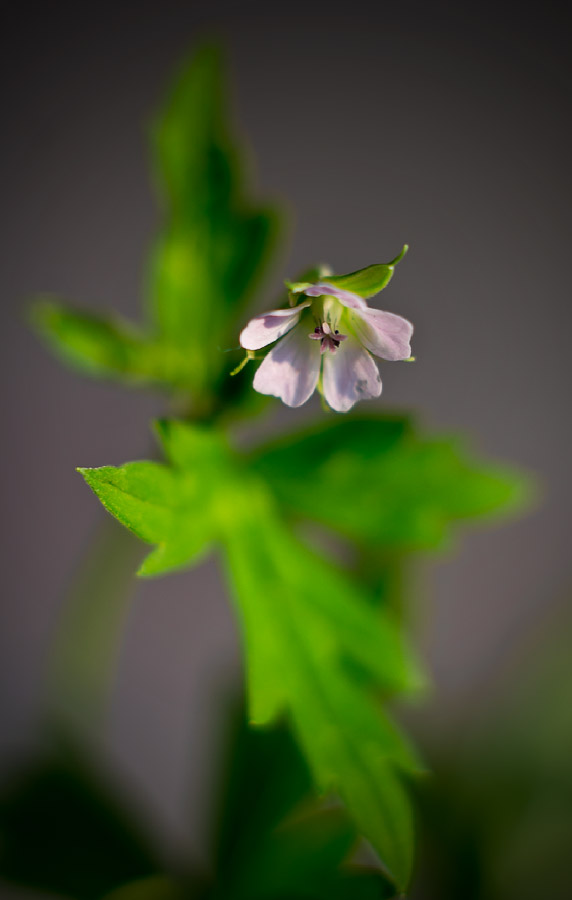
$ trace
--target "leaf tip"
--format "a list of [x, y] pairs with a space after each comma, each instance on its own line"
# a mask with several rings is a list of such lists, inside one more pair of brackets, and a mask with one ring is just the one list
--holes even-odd
[[94, 487], [98, 482], [98, 477], [96, 473], [101, 470], [93, 467], [76, 467], [76, 471], [81, 475], [90, 488], [95, 489]]

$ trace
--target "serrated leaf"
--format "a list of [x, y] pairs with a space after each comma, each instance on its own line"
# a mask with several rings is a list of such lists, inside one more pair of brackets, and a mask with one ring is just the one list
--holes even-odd
[[457, 439], [422, 439], [408, 420], [359, 417], [325, 422], [314, 430], [300, 433], [256, 450], [252, 457], [252, 466], [267, 482], [284, 508], [295, 514], [324, 524], [356, 541], [383, 545], [384, 549], [407, 551], [439, 548], [448, 540], [455, 522], [519, 508], [530, 496], [530, 479], [506, 468], [476, 461]]
[[391, 692], [416, 685], [416, 672], [407, 662], [398, 632], [387, 617], [376, 612], [355, 587], [327, 563], [298, 544], [274, 516], [265, 499], [253, 487], [249, 490], [250, 512], [239, 528], [228, 534], [225, 543], [230, 577], [242, 621], [247, 651], [250, 709], [254, 723], [267, 724], [287, 710], [321, 789], [338, 791], [359, 828], [379, 851], [390, 877], [402, 888], [408, 881], [413, 849], [411, 809], [397, 771], [418, 769], [420, 764], [406, 741], [364, 686], [344, 665], [344, 659], [353, 660], [370, 672], [380, 692]]
[[202, 429], [160, 423], [158, 429], [173, 467], [153, 462], [131, 462], [119, 467], [82, 468], [78, 470], [109, 512], [144, 542], [158, 545], [143, 562], [139, 570], [141, 576], [157, 575], [188, 565], [201, 558], [217, 536], [220, 499], [217, 485], [223, 485], [225, 452], [224, 445], [218, 433]]
[[350, 291], [366, 299], [375, 295], [385, 288], [393, 276], [395, 267], [404, 257], [408, 249], [408, 245], [404, 245], [403, 249], [397, 257], [387, 264], [375, 264], [345, 275], [328, 275], [323, 277], [324, 281], [339, 288]]
[[358, 826], [379, 851], [392, 878], [401, 886], [408, 880], [412, 851], [411, 810], [397, 770], [415, 770], [420, 766], [410, 746], [380, 705], [380, 697], [419, 687], [419, 674], [388, 611], [377, 611], [367, 596], [338, 568], [304, 547], [281, 522], [265, 485], [227, 452], [218, 434], [179, 423], [162, 423], [158, 430], [172, 466], [155, 463], [130, 463], [118, 469], [110, 467], [82, 472], [107, 509], [145, 541], [159, 544], [147, 565], [156, 573], [193, 560], [208, 540], [218, 541], [223, 547], [245, 637], [251, 717], [256, 724], [270, 723], [287, 712], [321, 789], [339, 791]]

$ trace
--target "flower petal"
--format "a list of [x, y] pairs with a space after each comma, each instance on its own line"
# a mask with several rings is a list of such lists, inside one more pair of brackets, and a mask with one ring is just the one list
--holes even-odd
[[328, 353], [324, 356], [323, 369], [323, 387], [325, 399], [331, 408], [339, 412], [347, 412], [357, 401], [376, 397], [381, 394], [382, 384], [378, 369], [372, 357], [354, 336], [348, 334], [348, 338], [335, 353]]
[[365, 310], [353, 310], [350, 316], [353, 330], [363, 345], [375, 355], [393, 361], [408, 359], [411, 355], [410, 339], [413, 332], [413, 325], [401, 316], [380, 310], [369, 308]]
[[296, 307], [274, 310], [258, 316], [252, 319], [241, 332], [239, 340], [242, 347], [248, 350], [257, 350], [277, 340], [288, 332], [298, 323], [302, 310], [310, 306], [310, 301], [305, 301]]
[[367, 309], [367, 303], [362, 297], [352, 292], [334, 286], [325, 282], [319, 282], [304, 289], [304, 293], [308, 296], [314, 297], [325, 296], [332, 296], [339, 300], [345, 306], [354, 309]]
[[321, 362], [320, 344], [308, 338], [307, 328], [301, 326], [292, 331], [273, 348], [263, 361], [256, 372], [253, 384], [254, 388], [261, 393], [277, 396], [289, 407], [298, 407], [307, 401], [317, 386]]

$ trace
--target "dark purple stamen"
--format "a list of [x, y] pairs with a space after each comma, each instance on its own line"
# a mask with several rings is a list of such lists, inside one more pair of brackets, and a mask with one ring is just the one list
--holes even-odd
[[321, 354], [328, 350], [334, 352], [339, 348], [340, 342], [345, 341], [348, 335], [340, 334], [337, 329], [333, 333], [331, 328], [327, 322], [323, 322], [321, 326], [316, 326], [313, 333], [308, 336], [312, 339], [321, 341]]

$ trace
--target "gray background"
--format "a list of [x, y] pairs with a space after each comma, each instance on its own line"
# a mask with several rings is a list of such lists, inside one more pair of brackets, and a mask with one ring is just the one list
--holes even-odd
[[[424, 724], [437, 735], [457, 730], [477, 706], [494, 694], [496, 679], [518, 653], [521, 641], [562, 602], [570, 581], [569, 527], [571, 508], [569, 385], [571, 166], [569, 34], [559, 8], [447, 4], [281, 3], [166, 3], [153, 4], [20, 4], [4, 22], [0, 188], [2, 203], [1, 325], [3, 580], [0, 701], [1, 759], [13, 759], [38, 731], [38, 714], [48, 650], [66, 586], [103, 513], [74, 471], [76, 465], [116, 464], [149, 454], [148, 418], [164, 409], [160, 398], [82, 380], [53, 362], [22, 321], [29, 294], [51, 290], [91, 308], [114, 308], [137, 318], [144, 260], [159, 220], [148, 177], [145, 129], [176, 64], [206, 29], [226, 38], [239, 123], [254, 149], [260, 192], [286, 201], [291, 211], [291, 239], [257, 302], [264, 309], [280, 283], [310, 261], [327, 260], [339, 272], [393, 257], [406, 240], [412, 249], [383, 298], [383, 306], [414, 320], [416, 365], [384, 365], [382, 408], [414, 409], [428, 430], [464, 431], [478, 451], [539, 473], [544, 493], [542, 505], [524, 520], [491, 531], [471, 532], [446, 556], [419, 572], [418, 638], [437, 685]], [[190, 790], [195, 824], [208, 793], [205, 781], [217, 696], [242, 676], [236, 629], [214, 564], [199, 571], [140, 585], [129, 614], [109, 723], [108, 749], [159, 818], [165, 835], [184, 833]], [[286, 420], [321, 415], [315, 402]], [[278, 409], [269, 429], [286, 419]]]

